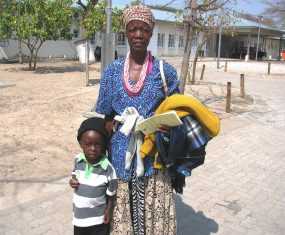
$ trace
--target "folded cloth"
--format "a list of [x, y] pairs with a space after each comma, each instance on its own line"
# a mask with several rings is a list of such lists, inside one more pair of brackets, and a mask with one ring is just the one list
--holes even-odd
[[[208, 133], [210, 137], [214, 137], [219, 134], [220, 128], [220, 121], [217, 115], [212, 112], [203, 104], [199, 100], [192, 96], [176, 94], [166, 98], [159, 106], [155, 112], [155, 114], [160, 114], [169, 111], [174, 110], [181, 119], [186, 116], [191, 115], [198, 121], [204, 130]], [[155, 156], [157, 152], [155, 145], [155, 134], [151, 134], [146, 136], [145, 136], [143, 145], [141, 147], [140, 151], [143, 158], [146, 156]], [[154, 163], [154, 167], [160, 169], [161, 165]]]
[[143, 135], [139, 131], [135, 131], [135, 129], [137, 122], [143, 120], [143, 117], [139, 115], [138, 111], [133, 107], [128, 107], [123, 111], [122, 115], [116, 115], [113, 119], [123, 124], [119, 130], [119, 131], [126, 136], [130, 136], [128, 146], [125, 157], [125, 170], [129, 170], [131, 166], [134, 159], [135, 154], [136, 156], [136, 173], [138, 177], [140, 177], [144, 175], [144, 168], [143, 161], [140, 154], [140, 149], [143, 142]]

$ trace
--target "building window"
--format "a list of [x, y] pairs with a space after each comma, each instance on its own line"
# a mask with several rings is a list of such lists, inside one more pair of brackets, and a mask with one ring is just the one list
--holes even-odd
[[179, 48], [183, 48], [184, 46], [184, 36], [180, 35], [179, 38]]
[[73, 29], [73, 38], [78, 38], [79, 36], [79, 30], [77, 29]]
[[121, 32], [117, 34], [117, 45], [123, 45], [121, 46], [126, 45], [126, 38], [124, 33], [122, 32]]
[[169, 34], [168, 47], [170, 48], [174, 48], [175, 46], [175, 35], [173, 34]]
[[165, 34], [163, 33], [158, 33], [158, 35], [157, 44], [158, 48], [163, 48], [164, 46], [164, 42]]

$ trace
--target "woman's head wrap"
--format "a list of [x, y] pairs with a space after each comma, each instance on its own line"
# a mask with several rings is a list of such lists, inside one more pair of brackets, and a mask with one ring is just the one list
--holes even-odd
[[128, 8], [126, 8], [123, 12], [123, 23], [126, 30], [128, 23], [134, 20], [137, 20], [142, 21], [149, 25], [152, 30], [154, 28], [155, 20], [150, 8], [146, 6], [142, 5], [135, 5], [137, 6], [132, 6]]

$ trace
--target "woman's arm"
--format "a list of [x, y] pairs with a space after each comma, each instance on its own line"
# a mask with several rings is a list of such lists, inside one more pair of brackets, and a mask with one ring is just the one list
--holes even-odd
[[168, 90], [168, 96], [172, 96], [171, 95], [176, 93], [180, 93], [179, 88], [179, 82], [177, 72], [175, 68], [171, 65], [166, 62], [164, 64], [164, 71], [166, 79]]
[[113, 117], [114, 119], [114, 114], [110, 115], [105, 115], [105, 127], [110, 137], [112, 134], [114, 125], [114, 121]]

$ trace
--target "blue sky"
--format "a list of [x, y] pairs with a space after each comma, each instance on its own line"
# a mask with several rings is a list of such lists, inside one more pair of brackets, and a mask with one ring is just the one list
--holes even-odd
[[[261, 14], [264, 10], [265, 5], [261, 3], [261, 0], [235, 0], [238, 2], [232, 7], [236, 10], [241, 11], [255, 15], [257, 15]], [[160, 5], [166, 4], [169, 2], [171, 2], [171, 0], [154, 0], [156, 1], [150, 0], [145, 0], [145, 4], [162, 4]], [[131, 0], [114, 0], [112, 1], [114, 6], [120, 6], [122, 7], [131, 2]], [[178, 7], [182, 8], [184, 5], [185, 0], [174, 0], [171, 6], [175, 7], [179, 8]]]

